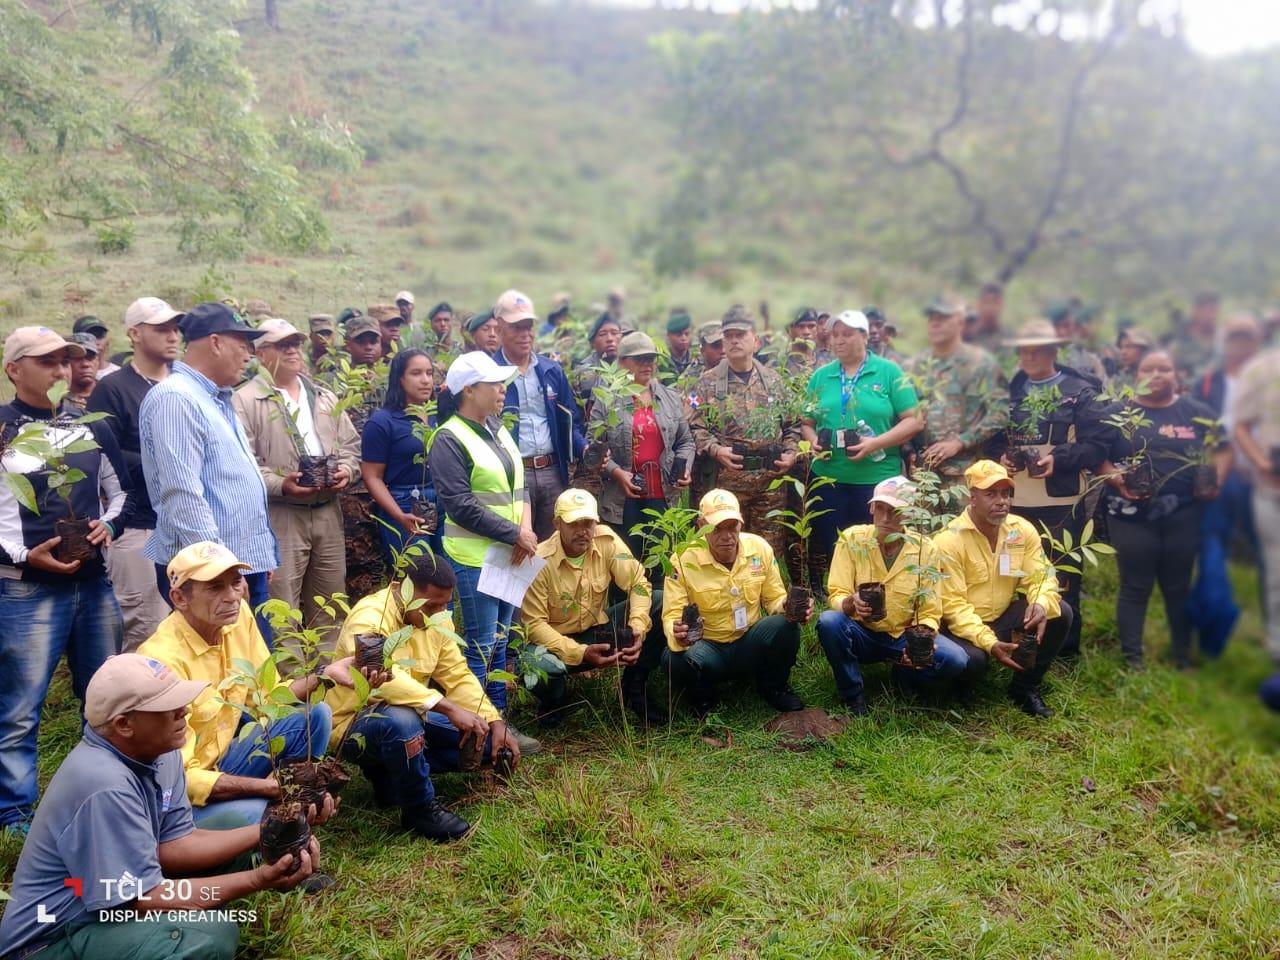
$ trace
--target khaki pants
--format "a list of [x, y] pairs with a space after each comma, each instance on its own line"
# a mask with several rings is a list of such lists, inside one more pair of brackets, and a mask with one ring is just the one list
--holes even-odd
[[327, 597], [332, 594], [345, 591], [346, 566], [343, 518], [339, 501], [335, 500], [314, 509], [306, 505], [291, 505], [275, 501], [269, 503], [269, 518], [278, 542], [280, 561], [269, 586], [270, 597], [282, 600], [303, 613], [305, 625], [319, 628], [327, 641], [321, 645], [324, 652], [331, 652], [336, 642], [335, 622], [315, 603], [315, 596]]
[[1280, 663], [1280, 492], [1266, 485], [1266, 480], [1260, 480], [1253, 493], [1254, 518], [1258, 537], [1265, 580], [1266, 639], [1265, 644], [1268, 653], [1274, 662]]
[[141, 553], [153, 530], [129, 528], [114, 540], [107, 552], [107, 570], [123, 616], [124, 632], [123, 652], [132, 652], [154, 632], [156, 628], [171, 612], [165, 598], [161, 596], [157, 588], [155, 564]]

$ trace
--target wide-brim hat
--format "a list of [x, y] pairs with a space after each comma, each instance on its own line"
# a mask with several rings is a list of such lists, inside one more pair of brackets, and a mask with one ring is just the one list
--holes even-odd
[[1044, 319], [1036, 319], [1024, 323], [1018, 330], [1014, 337], [1003, 342], [1005, 346], [1011, 348], [1045, 346], [1063, 346], [1070, 341], [1059, 336], [1051, 322]]

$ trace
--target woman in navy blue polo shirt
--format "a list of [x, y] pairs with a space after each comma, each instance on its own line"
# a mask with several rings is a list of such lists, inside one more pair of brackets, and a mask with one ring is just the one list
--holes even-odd
[[[409, 412], [408, 407], [429, 402], [434, 389], [433, 365], [430, 356], [421, 349], [408, 349], [396, 354], [390, 365], [387, 394], [383, 406], [374, 412], [362, 430], [362, 479], [373, 498], [386, 560], [390, 564], [394, 562], [394, 554], [419, 537], [425, 538], [435, 553], [441, 552], [439, 514], [435, 492], [422, 439], [415, 432], [414, 427], [424, 422]], [[434, 411], [427, 417], [426, 426], [433, 429], [437, 424]]]
[[819, 510], [829, 511], [814, 520], [814, 532], [819, 546], [829, 558], [839, 532], [852, 525], [870, 523], [869, 501], [878, 482], [902, 474], [900, 447], [923, 428], [923, 422], [917, 414], [918, 400], [913, 387], [896, 364], [867, 350], [869, 323], [863, 312], [847, 310], [829, 320], [830, 346], [837, 359], [813, 371], [807, 387], [814, 416], [801, 429], [816, 451], [830, 449], [831, 457], [814, 462], [813, 473], [836, 481], [815, 491], [820, 500]]

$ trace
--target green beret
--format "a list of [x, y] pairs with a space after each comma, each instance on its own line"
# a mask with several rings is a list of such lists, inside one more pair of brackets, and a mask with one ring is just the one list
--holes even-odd
[[668, 333], [679, 333], [690, 329], [692, 325], [692, 317], [686, 312], [673, 312], [669, 317], [666, 328]]
[[352, 317], [362, 316], [363, 312], [360, 309], [352, 307], [347, 307], [340, 312], [337, 318], [337, 322], [340, 326], [344, 326]]
[[476, 314], [466, 321], [465, 326], [466, 331], [473, 334], [479, 330], [481, 326], [493, 319], [493, 310], [489, 309]]

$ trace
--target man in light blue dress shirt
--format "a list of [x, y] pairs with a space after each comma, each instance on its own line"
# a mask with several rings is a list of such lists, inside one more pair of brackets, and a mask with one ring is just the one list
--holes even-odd
[[[158, 587], [167, 598], [166, 564], [185, 546], [207, 540], [223, 544], [251, 567], [244, 575], [254, 611], [268, 599], [268, 577], [279, 565], [278, 547], [269, 523], [266, 491], [257, 462], [235, 414], [231, 401], [233, 389], [241, 380], [252, 351], [251, 342], [262, 334], [248, 325], [224, 303], [197, 304], [180, 323], [187, 346], [184, 360], [175, 362], [171, 375], [147, 393], [140, 410], [140, 435], [144, 473], [158, 521], [143, 553], [156, 564]], [[266, 618], [258, 616], [258, 624], [269, 647], [273, 636]]]

